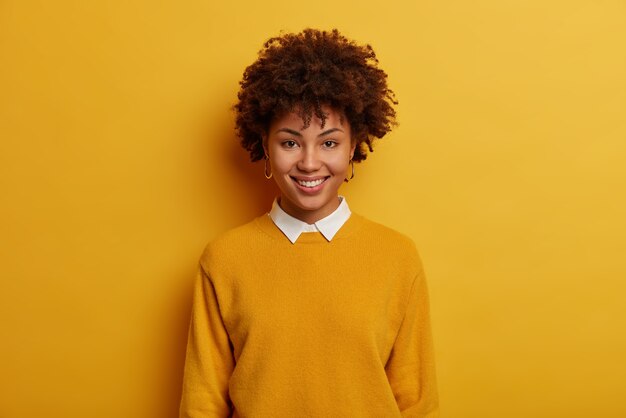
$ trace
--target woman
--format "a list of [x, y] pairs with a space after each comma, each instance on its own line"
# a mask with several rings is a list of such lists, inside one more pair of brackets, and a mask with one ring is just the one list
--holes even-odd
[[382, 138], [395, 123], [394, 98], [370, 45], [360, 46], [337, 33], [309, 29], [297, 34], [287, 34], [267, 40], [256, 62], [246, 68], [235, 108], [238, 135], [254, 161], [264, 159], [266, 178], [273, 178], [281, 192], [269, 212], [236, 229], [228, 231], [209, 244], [202, 255], [194, 295], [181, 406], [181, 417], [434, 417], [439, 415], [426, 285], [421, 262], [410, 238], [351, 212], [345, 199], [337, 193], [341, 184], [354, 177], [354, 163], [364, 160], [374, 138]]

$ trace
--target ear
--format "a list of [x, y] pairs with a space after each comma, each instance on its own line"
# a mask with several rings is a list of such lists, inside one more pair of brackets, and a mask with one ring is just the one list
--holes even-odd
[[352, 160], [354, 156], [355, 150], [357, 145], [357, 141], [354, 139], [352, 139], [351, 143], [350, 156], [350, 160]]
[[264, 155], [266, 158], [269, 157], [268, 142], [267, 134], [262, 134], [261, 136], [262, 142], [262, 146], [264, 151]]

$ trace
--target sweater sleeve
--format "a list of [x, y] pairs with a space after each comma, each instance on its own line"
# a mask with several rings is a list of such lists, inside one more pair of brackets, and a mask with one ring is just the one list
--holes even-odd
[[389, 358], [385, 367], [386, 373], [403, 418], [435, 418], [439, 416], [439, 404], [434, 362], [433, 343], [430, 322], [428, 292], [424, 275], [421, 270], [414, 280], [408, 299], [406, 311]]
[[200, 266], [195, 282], [184, 370], [183, 387], [180, 408], [180, 418], [203, 418], [228, 417], [231, 413], [231, 404], [228, 393], [229, 380], [235, 365], [229, 338], [221, 317], [214, 287], [210, 279], [202, 267]]

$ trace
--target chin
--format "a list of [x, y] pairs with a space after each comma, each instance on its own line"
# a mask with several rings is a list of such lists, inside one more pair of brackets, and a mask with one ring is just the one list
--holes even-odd
[[326, 201], [322, 202], [308, 202], [300, 200], [292, 200], [291, 202], [301, 209], [304, 210], [309, 211], [313, 211], [318, 210], [324, 207], [327, 202]]
[[302, 210], [313, 211], [321, 209], [325, 207], [332, 199], [325, 196], [304, 196], [306, 197], [299, 196], [287, 195], [283, 195], [285, 199], [289, 201], [291, 205], [295, 206]]

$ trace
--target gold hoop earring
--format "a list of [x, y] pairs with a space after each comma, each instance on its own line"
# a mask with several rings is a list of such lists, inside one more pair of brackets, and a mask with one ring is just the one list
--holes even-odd
[[348, 182], [352, 179], [354, 178], [354, 163], [352, 159], [350, 160], [351, 166], [351, 174], [350, 178], [345, 178], [344, 181], [345, 182], [347, 183]]
[[264, 174], [266, 179], [271, 179], [273, 175], [273, 174], [271, 171], [269, 175], [267, 173], [268, 164], [267, 164], [269, 159], [266, 155], [265, 157]]

